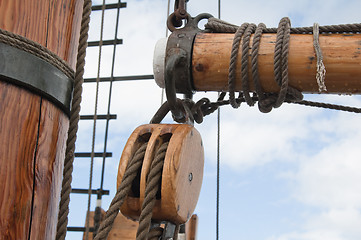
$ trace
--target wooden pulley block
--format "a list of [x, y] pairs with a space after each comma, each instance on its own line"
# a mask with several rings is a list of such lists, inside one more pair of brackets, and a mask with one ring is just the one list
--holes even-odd
[[158, 221], [169, 221], [176, 224], [183, 224], [190, 218], [196, 206], [201, 188], [203, 176], [204, 154], [203, 146], [200, 134], [193, 126], [185, 124], [149, 124], [140, 126], [132, 133], [127, 142], [121, 157], [118, 171], [117, 184], [119, 187], [129, 161], [130, 161], [135, 153], [143, 144], [147, 142], [147, 146], [142, 167], [137, 177], [132, 184], [131, 191], [121, 208], [123, 215], [135, 220], [139, 218], [142, 206], [145, 196], [146, 182], [150, 169], [153, 160], [157, 151], [163, 143], [168, 142], [168, 147], [166, 151], [160, 186], [160, 192], [158, 191], [156, 203], [153, 211], [153, 215], [152, 219]]

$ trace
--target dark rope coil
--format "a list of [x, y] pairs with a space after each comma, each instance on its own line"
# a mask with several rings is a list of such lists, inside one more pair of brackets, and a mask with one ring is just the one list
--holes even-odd
[[[258, 68], [258, 52], [262, 33], [266, 26], [262, 23], [257, 28], [255, 24], [244, 23], [240, 26], [235, 33], [232, 48], [230, 62], [228, 87], [229, 85], [229, 99], [230, 103], [233, 108], [237, 108], [241, 105], [236, 101], [235, 94], [235, 85], [237, 61], [238, 52], [241, 39], [243, 40], [242, 49], [241, 71], [242, 75], [242, 86], [243, 92], [240, 92], [238, 99], [243, 98], [249, 106], [253, 106], [255, 103], [250, 95], [249, 84], [248, 69], [249, 47], [251, 34], [257, 32], [253, 43], [252, 54], [252, 75], [256, 90], [256, 94], [260, 96], [258, 105], [261, 112], [270, 112], [274, 108], [280, 107], [285, 100], [290, 101], [300, 101], [303, 97], [301, 93], [296, 89], [288, 86], [288, 56], [289, 48], [290, 28], [291, 24], [289, 18], [282, 18], [277, 29], [277, 37], [275, 49], [274, 64], [275, 80], [280, 87], [279, 93], [274, 93], [265, 95], [259, 83]], [[225, 23], [224, 27], [229, 27]], [[229, 29], [224, 28], [226, 32]]]

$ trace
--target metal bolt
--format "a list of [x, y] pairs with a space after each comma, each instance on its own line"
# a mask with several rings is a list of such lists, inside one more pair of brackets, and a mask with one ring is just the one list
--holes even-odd
[[192, 181], [193, 177], [193, 174], [191, 173], [189, 173], [189, 181]]
[[179, 9], [179, 13], [182, 15], [186, 15], [186, 13], [187, 13], [185, 9]]

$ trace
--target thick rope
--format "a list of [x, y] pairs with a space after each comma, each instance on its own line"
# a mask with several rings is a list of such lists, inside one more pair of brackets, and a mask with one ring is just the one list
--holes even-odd
[[148, 235], [151, 222], [152, 214], [153, 209], [156, 201], [156, 195], [159, 189], [159, 186], [162, 174], [165, 156], [168, 146], [168, 142], [164, 142], [158, 150], [153, 161], [152, 160], [150, 171], [147, 180], [145, 192], [145, 198], [143, 202], [142, 207], [141, 214], [139, 220], [139, 226], [137, 231], [136, 240], [146, 240]]
[[[319, 27], [320, 33], [360, 33], [361, 31], [361, 23], [355, 23], [353, 24], [345, 24], [335, 25], [321, 26]], [[209, 18], [207, 23], [206, 23], [205, 27], [213, 32], [226, 33], [235, 33], [239, 27], [239, 26], [232, 24], [216, 18]], [[297, 34], [308, 34], [313, 32], [313, 27], [300, 27], [296, 28], [292, 28], [290, 29], [290, 33]], [[264, 33], [275, 33], [277, 32], [277, 28], [266, 28], [265, 30], [264, 28]]]
[[148, 236], [147, 234], [147, 239], [150, 240], [158, 240], [163, 234], [164, 229], [161, 227], [156, 227], [154, 228], [153, 228], [150, 230]]
[[249, 49], [250, 39], [251, 35], [254, 31], [256, 29], [256, 25], [254, 24], [250, 24], [247, 28], [244, 35], [243, 39], [242, 52], [241, 73], [242, 77], [242, 84], [243, 94], [246, 101], [248, 105], [253, 106], [254, 104], [254, 100], [253, 102], [249, 93], [249, 84], [248, 69]]
[[84, 0], [81, 26], [79, 42], [75, 77], [74, 84], [74, 89], [72, 103], [72, 107], [70, 115], [70, 123], [68, 133], [67, 145], [66, 149], [64, 166], [62, 187], [58, 218], [57, 231], [56, 240], [64, 240], [66, 235], [68, 220], [69, 206], [71, 187], [75, 147], [75, 143], [77, 136], [80, 108], [82, 89], [84, 68], [85, 64], [85, 58], [87, 45], [88, 33], [91, 9], [92, 4], [91, 0]]
[[[252, 50], [252, 75], [254, 78], [256, 91], [261, 97], [258, 105], [261, 112], [270, 112], [273, 107], [278, 108], [287, 99], [289, 100], [298, 101], [302, 100], [302, 95], [298, 90], [288, 86], [288, 56], [290, 32], [290, 20], [287, 18], [283, 18], [280, 22], [279, 26], [277, 29], [277, 36], [274, 59], [274, 65], [275, 79], [280, 88], [280, 92], [277, 94], [273, 94], [267, 97], [263, 92], [259, 84], [258, 67], [258, 53], [261, 35], [265, 29], [265, 25], [261, 24], [257, 27], [253, 24], [244, 23], [236, 30], [233, 42], [230, 61], [228, 87], [229, 85], [229, 100], [232, 107], [237, 109], [240, 105], [240, 101], [237, 102], [235, 96], [235, 84], [238, 52], [241, 38], [243, 40], [242, 49], [242, 60], [241, 64], [242, 82], [242, 88], [243, 92], [240, 92], [238, 99], [244, 98], [249, 106], [253, 106], [255, 103], [250, 95], [249, 84], [248, 69], [249, 47], [251, 34], [256, 31], [257, 33], [254, 43], [253, 42], [254, 47]], [[219, 28], [225, 31], [229, 31], [229, 25], [220, 20], [217, 19], [216, 25], [224, 28]]]
[[[257, 27], [257, 28], [254, 35], [252, 49], [251, 57], [252, 71], [252, 76], [254, 83], [256, 93], [258, 96], [260, 101], [264, 100], [265, 96], [264, 97], [264, 92], [260, 83], [258, 67], [258, 55], [260, 44], [260, 42], [263, 30], [266, 28], [266, 24], [260, 23]], [[254, 102], [256, 101], [251, 100]]]
[[133, 157], [129, 163], [125, 172], [121, 183], [118, 189], [117, 188], [117, 192], [112, 201], [104, 219], [99, 228], [97, 235], [95, 236], [95, 240], [101, 240], [106, 239], [119, 212], [119, 210], [130, 190], [133, 182], [141, 168], [143, 163], [145, 152], [147, 147], [147, 143], [144, 143], [136, 152]]
[[7, 31], [0, 28], [0, 42], [1, 42], [24, 51], [36, 56], [42, 59], [51, 64], [60, 70], [68, 77], [72, 79], [74, 76], [74, 72], [67, 62], [62, 59], [54, 53], [45, 47], [40, 44], [21, 36]]
[[[240, 104], [236, 102], [235, 93], [235, 84], [237, 65], [237, 61], [240, 42], [245, 30], [246, 30], [249, 24], [247, 23], [243, 23], [237, 30], [234, 37], [232, 46], [229, 70], [228, 83], [229, 97], [230, 103], [233, 108], [237, 108], [241, 105]], [[241, 92], [238, 98], [241, 98]]]
[[277, 108], [285, 101], [288, 88], [288, 57], [289, 49], [290, 27], [290, 21], [287, 17], [280, 20], [279, 27], [278, 27], [276, 43], [275, 47], [274, 64], [275, 79], [278, 84], [281, 88], [276, 101], [273, 106]]
[[317, 59], [317, 67], [316, 80], [318, 84], [319, 88], [319, 92], [326, 91], [327, 91], [327, 89], [325, 83], [325, 78], [326, 70], [323, 61], [323, 56], [322, 51], [320, 47], [319, 40], [319, 27], [318, 23], [314, 23], [313, 30], [313, 35], [314, 41], [313, 39], [313, 44]]

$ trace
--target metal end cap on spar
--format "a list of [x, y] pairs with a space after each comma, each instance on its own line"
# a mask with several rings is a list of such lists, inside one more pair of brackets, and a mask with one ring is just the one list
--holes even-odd
[[165, 81], [164, 77], [165, 65], [165, 61], [166, 49], [168, 38], [162, 38], [157, 41], [154, 51], [153, 64], [153, 68], [154, 78], [158, 86], [162, 88], [165, 88]]

